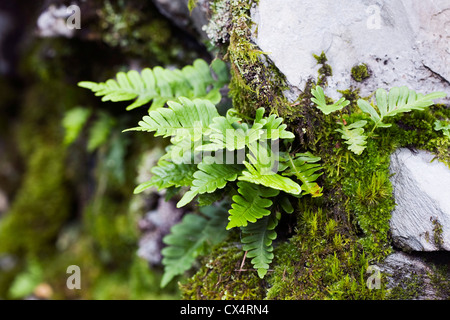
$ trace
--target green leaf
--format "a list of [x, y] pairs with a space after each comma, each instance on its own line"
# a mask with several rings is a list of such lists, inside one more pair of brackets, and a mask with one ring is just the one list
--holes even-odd
[[238, 175], [242, 170], [242, 166], [238, 165], [232, 165], [212, 163], [208, 163], [208, 159], [204, 159], [203, 162], [198, 165], [198, 170], [194, 174], [194, 179], [192, 182], [192, 186], [189, 191], [185, 193], [182, 199], [178, 202], [177, 207], [179, 208], [184, 206], [193, 200], [193, 199], [197, 194], [212, 193], [218, 189], [221, 189], [225, 187], [228, 181], [233, 181], [237, 179]]
[[16, 276], [9, 289], [9, 295], [14, 299], [18, 299], [23, 298], [31, 294], [38, 284], [43, 281], [43, 271], [41, 266], [32, 258], [28, 263], [26, 270]]
[[197, 165], [193, 164], [183, 164], [185, 163], [176, 164], [164, 160], [160, 160], [157, 166], [154, 166], [151, 170], [153, 177], [148, 181], [141, 184], [134, 189], [134, 194], [140, 193], [147, 189], [152, 187], [156, 187], [159, 191], [165, 189], [172, 187], [190, 186], [194, 178], [193, 174], [197, 169]]
[[276, 239], [277, 235], [274, 230], [278, 223], [278, 219], [273, 214], [262, 218], [253, 223], [241, 228], [243, 234], [242, 238], [243, 250], [247, 252], [247, 257], [252, 258], [251, 263], [257, 269], [259, 277], [263, 278], [267, 272], [274, 256], [273, 253], [273, 247], [272, 242]]
[[211, 247], [226, 239], [227, 233], [225, 227], [227, 223], [227, 210], [221, 206], [218, 207], [212, 206], [199, 209], [203, 216], [196, 215], [191, 213], [185, 215], [181, 222], [172, 227], [170, 234], [163, 238], [163, 242], [167, 245], [161, 252], [163, 256], [162, 264], [164, 265], [164, 274], [161, 283], [161, 287], [165, 287], [175, 276], [180, 275], [191, 268], [194, 262], [198, 256], [208, 253]]
[[256, 124], [262, 124], [262, 128], [263, 132], [261, 139], [266, 139], [264, 140], [270, 139], [274, 140], [279, 139], [293, 139], [295, 138], [294, 134], [286, 130], [287, 125], [282, 123], [284, 119], [273, 114], [268, 117], [263, 117], [265, 111], [264, 108], [259, 108], [256, 113], [255, 121], [253, 126], [256, 126]]
[[175, 141], [181, 141], [188, 137], [193, 141], [201, 140], [206, 133], [210, 130], [209, 126], [213, 121], [213, 119], [220, 116], [217, 111], [216, 107], [210, 101], [197, 99], [192, 101], [186, 98], [180, 97], [179, 100], [182, 103], [172, 102], [168, 103], [169, 108], [162, 108], [149, 112], [149, 116], [144, 116], [142, 120], [138, 123], [139, 127], [128, 129], [124, 131], [140, 131], [155, 132], [155, 136], [161, 136], [165, 137], [172, 136]]
[[188, 3], [188, 8], [191, 13], [192, 11], [197, 5], [197, 0], [189, 0]]
[[[180, 70], [176, 69], [172, 70], [155, 67], [153, 70], [149, 68], [142, 69], [141, 73], [134, 70], [117, 73], [116, 79], [110, 79], [104, 82], [98, 83], [87, 81], [78, 82], [79, 86], [90, 90], [94, 92], [96, 96], [102, 96], [102, 101], [110, 101], [114, 102], [136, 100], [126, 108], [130, 110], [147, 104], [153, 101], [149, 110], [154, 110], [162, 107], [169, 101], [175, 101], [180, 95], [191, 99], [200, 98], [211, 100], [212, 103], [217, 104], [222, 99], [219, 90], [225, 83], [227, 72], [225, 63], [216, 62], [210, 67], [204, 60], [196, 59], [192, 66], [187, 66]], [[221, 73], [216, 76], [217, 80], [212, 76], [213, 70]]]
[[76, 140], [88, 119], [91, 114], [91, 110], [81, 107], [76, 107], [66, 112], [63, 119], [63, 126], [65, 130], [64, 143], [66, 145], [70, 145]]
[[253, 223], [264, 216], [270, 215], [271, 211], [266, 209], [272, 205], [272, 201], [266, 198], [274, 197], [278, 195], [280, 191], [244, 182], [238, 182], [238, 191], [240, 195], [236, 195], [232, 198], [234, 202], [231, 209], [229, 211], [230, 214], [227, 229], [230, 229], [234, 227], [245, 227], [249, 222]]
[[96, 150], [96, 149], [105, 144], [108, 140], [112, 130], [116, 122], [111, 116], [105, 113], [100, 113], [99, 118], [94, 122], [89, 131], [89, 136], [87, 145], [87, 149], [90, 153]]
[[255, 161], [257, 160], [250, 155], [251, 160], [254, 165], [253, 165], [246, 161], [243, 162], [247, 170], [242, 172], [242, 175], [237, 178], [241, 181], [245, 181], [250, 182], [255, 184], [259, 184], [270, 188], [279, 190], [296, 195], [300, 194], [302, 190], [300, 186], [297, 183], [290, 179], [277, 174], [270, 170], [262, 170], [262, 166]]
[[368, 122], [364, 120], [361, 120], [347, 126], [342, 124], [342, 129], [336, 129], [335, 131], [342, 133], [341, 137], [345, 140], [345, 143], [349, 145], [349, 150], [358, 155], [359, 155], [365, 150], [367, 142], [367, 137], [364, 133], [364, 127]]
[[211, 132], [209, 136], [210, 143], [201, 146], [196, 150], [209, 151], [217, 151], [225, 148], [229, 151], [240, 150], [259, 140], [263, 132], [261, 129], [263, 125], [259, 123], [250, 128], [249, 128], [247, 124], [238, 124], [239, 118], [229, 116], [229, 112], [226, 117], [216, 117], [210, 125]]
[[323, 90], [321, 86], [316, 86], [315, 88], [311, 89], [311, 94], [315, 97], [310, 99], [316, 104], [317, 108], [321, 110], [323, 113], [327, 115], [331, 113], [342, 109], [351, 103], [350, 102], [344, 98], [339, 99], [338, 101], [330, 105], [327, 105], [325, 95]]
[[405, 86], [401, 87], [393, 87], [388, 94], [383, 88], [378, 89], [375, 94], [377, 106], [380, 113], [378, 113], [373, 106], [366, 101], [361, 99], [357, 103], [362, 111], [370, 115], [371, 119], [375, 124], [374, 128], [381, 127], [390, 127], [391, 125], [382, 122], [387, 117], [392, 117], [398, 114], [409, 112], [413, 110], [419, 110], [421, 111], [434, 104], [434, 100], [445, 97], [447, 93], [441, 92], [435, 92], [427, 95], [419, 94]]
[[322, 195], [322, 188], [315, 182], [317, 178], [324, 173], [318, 173], [316, 172], [322, 169], [321, 165], [316, 163], [322, 159], [320, 157], [316, 157], [308, 152], [306, 153], [302, 153], [296, 154], [296, 156], [293, 160], [289, 155], [289, 159], [288, 163], [289, 169], [283, 172], [283, 175], [294, 176], [298, 178], [302, 183], [301, 187], [304, 194], [309, 194], [313, 197], [318, 197]]
[[294, 212], [294, 208], [288, 197], [284, 196], [281, 199], [280, 204], [282, 208], [286, 213], [290, 214]]
[[437, 120], [434, 122], [435, 128], [434, 126], [434, 130], [438, 131], [442, 131], [444, 135], [450, 138], [450, 123], [449, 123], [445, 121]]

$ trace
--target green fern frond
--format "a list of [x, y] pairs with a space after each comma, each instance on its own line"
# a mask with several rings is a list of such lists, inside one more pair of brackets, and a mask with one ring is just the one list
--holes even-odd
[[241, 165], [232, 165], [211, 163], [205, 158], [204, 161], [198, 165], [198, 170], [194, 174], [194, 180], [192, 181], [192, 185], [189, 191], [185, 193], [181, 200], [178, 202], [177, 207], [182, 207], [192, 201], [197, 194], [210, 193], [225, 187], [228, 181], [235, 181], [242, 170], [243, 169]]
[[257, 270], [259, 277], [263, 278], [267, 272], [274, 256], [272, 242], [276, 239], [277, 235], [274, 230], [278, 223], [277, 217], [272, 214], [262, 218], [253, 223], [241, 228], [243, 236], [241, 241], [244, 245], [242, 250], [247, 251], [247, 257], [252, 258], [251, 263]]
[[[130, 110], [141, 106], [153, 101], [150, 108], [152, 110], [162, 107], [169, 101], [174, 101], [180, 96], [191, 98], [201, 98], [209, 100], [216, 105], [221, 99], [220, 89], [228, 78], [224, 61], [216, 59], [211, 67], [203, 60], [197, 59], [192, 66], [187, 66], [180, 70], [170, 70], [159, 67], [155, 67], [154, 69], [146, 68], [139, 72], [132, 70], [126, 73], [122, 72], [117, 73], [116, 79], [110, 79], [105, 82], [99, 83], [84, 81], [78, 83], [79, 86], [90, 90], [94, 92], [96, 96], [102, 96], [102, 101], [110, 101], [114, 102], [136, 100], [126, 108]], [[222, 72], [217, 76], [217, 80], [213, 79], [211, 68], [215, 71]], [[210, 85], [213, 88], [208, 92]]]
[[238, 179], [241, 181], [246, 181], [251, 183], [258, 184], [271, 188], [283, 191], [292, 194], [296, 195], [300, 194], [302, 190], [300, 186], [295, 182], [289, 178], [280, 175], [276, 173], [269, 169], [260, 162], [256, 161], [255, 157], [248, 155], [249, 159], [251, 163], [244, 161], [244, 164], [247, 170], [243, 171], [241, 177], [240, 175]]
[[116, 123], [115, 119], [107, 113], [101, 112], [98, 117], [95, 121], [90, 128], [89, 132], [89, 136], [87, 144], [87, 150], [91, 153], [107, 142], [112, 130]]
[[225, 148], [229, 151], [244, 149], [246, 147], [260, 139], [263, 132], [261, 129], [263, 125], [258, 123], [251, 127], [244, 123], [243, 124], [239, 123], [242, 119], [229, 115], [232, 113], [228, 112], [226, 117], [216, 117], [210, 125], [211, 132], [209, 136], [210, 143], [202, 145], [198, 150], [207, 151], [217, 151]]
[[151, 187], [155, 187], [159, 190], [166, 189], [171, 187], [175, 187], [190, 186], [194, 178], [194, 173], [197, 169], [197, 165], [193, 164], [187, 164], [183, 163], [177, 164], [163, 160], [160, 160], [157, 166], [154, 166], [151, 170], [153, 177], [148, 181], [141, 184], [134, 189], [134, 194], [138, 194]]
[[364, 134], [364, 127], [368, 122], [364, 120], [361, 120], [347, 126], [343, 124], [341, 129], [334, 130], [342, 134], [341, 136], [345, 141], [345, 143], [349, 145], [349, 150], [358, 155], [359, 155], [365, 150], [367, 142], [367, 135]]
[[286, 130], [287, 126], [286, 124], [283, 124], [283, 118], [277, 117], [274, 113], [268, 117], [263, 117], [265, 112], [264, 108], [257, 109], [253, 127], [257, 124], [262, 124], [263, 136], [262, 134], [261, 139], [270, 139], [274, 140], [279, 139], [293, 139], [295, 138], [294, 134]]
[[220, 116], [214, 104], [207, 100], [196, 99], [192, 101], [186, 98], [180, 97], [179, 99], [181, 103], [174, 102], [172, 101], [168, 102], [168, 108], [161, 108], [156, 110], [150, 111], [148, 116], [144, 116], [142, 120], [138, 123], [139, 127], [128, 129], [123, 131], [138, 131], [155, 132], [155, 136], [161, 136], [165, 137], [172, 136], [177, 141], [183, 140], [188, 136], [192, 140], [199, 140], [210, 130], [208, 126], [212, 123], [213, 119]]
[[313, 197], [318, 197], [322, 195], [322, 189], [315, 181], [324, 173], [316, 173], [323, 168], [322, 166], [316, 162], [320, 161], [322, 159], [320, 157], [316, 157], [309, 152], [305, 153], [301, 153], [297, 154], [295, 158], [289, 157], [288, 165], [289, 167], [285, 172], [284, 170], [283, 175], [296, 176], [302, 183], [301, 187], [304, 194], [309, 194]]
[[442, 131], [444, 135], [450, 138], [450, 123], [445, 122], [447, 121], [436, 120], [434, 124], [435, 125], [434, 130], [438, 131]]
[[197, 257], [207, 253], [208, 249], [224, 240], [228, 234], [225, 228], [227, 221], [227, 210], [221, 206], [217, 207], [210, 206], [199, 209], [203, 216], [196, 215], [191, 213], [184, 216], [181, 222], [171, 228], [171, 233], [163, 238], [163, 242], [167, 245], [161, 252], [163, 256], [162, 264], [164, 265], [164, 273], [161, 283], [161, 287], [165, 287], [175, 276], [180, 275], [191, 268]]
[[84, 126], [91, 114], [91, 110], [86, 108], [80, 107], [76, 107], [66, 112], [64, 116], [62, 124], [65, 130], [64, 143], [65, 145], [69, 145], [73, 143], [77, 138], [82, 130]]
[[311, 94], [315, 97], [310, 99], [316, 104], [317, 108], [321, 110], [323, 113], [327, 115], [331, 113], [342, 109], [346, 106], [350, 104], [350, 101], [349, 101], [344, 98], [339, 99], [338, 101], [330, 105], [327, 104], [326, 101], [324, 92], [321, 86], [316, 86], [315, 88], [311, 89]]
[[360, 109], [364, 112], [370, 115], [371, 119], [375, 124], [374, 129], [378, 127], [390, 127], [391, 125], [382, 122], [387, 117], [392, 117], [398, 114], [409, 112], [413, 110], [422, 110], [434, 104], [433, 100], [445, 97], [447, 93], [441, 92], [435, 92], [427, 95], [419, 94], [405, 86], [401, 87], [394, 87], [387, 94], [387, 91], [381, 88], [376, 91], [376, 105], [379, 111], [379, 114], [376, 110], [370, 103], [360, 98], [357, 103]]
[[228, 217], [229, 221], [227, 228], [228, 229], [235, 227], [245, 227], [249, 222], [253, 223], [264, 216], [270, 215], [271, 211], [266, 209], [272, 205], [272, 201], [268, 198], [277, 196], [280, 191], [245, 182], [238, 182], [238, 191], [240, 195], [236, 195], [232, 198], [234, 202], [231, 209], [229, 211], [230, 216]]

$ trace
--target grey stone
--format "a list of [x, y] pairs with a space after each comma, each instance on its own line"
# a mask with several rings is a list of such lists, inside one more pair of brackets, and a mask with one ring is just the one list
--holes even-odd
[[[386, 286], [387, 290], [393, 290], [394, 288], [406, 290], [406, 294], [410, 295], [409, 299], [420, 300], [431, 300], [442, 299], [442, 293], [438, 287], [434, 284], [432, 279], [435, 274], [437, 265], [424, 257], [410, 255], [403, 252], [395, 252], [387, 257], [378, 267], [381, 273], [385, 276], [384, 281], [387, 281]], [[412, 289], [407, 285], [415, 282], [416, 293], [407, 291]], [[391, 293], [395, 294], [393, 291]]]
[[[313, 56], [324, 51], [333, 70], [333, 76], [329, 78], [326, 93], [333, 98], [341, 97], [335, 90], [345, 90], [352, 86], [360, 89], [361, 96], [367, 96], [380, 87], [406, 86], [423, 94], [435, 91], [450, 92], [450, 1], [446, 0], [423, 1], [401, 0], [390, 1], [386, 0], [355, 0], [350, 2], [346, 0], [260, 0], [258, 6], [252, 13], [252, 19], [257, 25], [254, 34], [254, 40], [263, 51], [268, 53], [269, 57], [286, 77], [293, 91], [303, 90], [308, 79], [317, 77], [318, 66]], [[364, 62], [370, 69], [372, 76], [361, 82], [356, 82], [351, 76], [352, 67]], [[450, 102], [449, 96], [440, 102]]]
[[176, 208], [176, 204], [173, 202], [166, 202], [162, 196], [158, 202], [158, 206], [156, 210], [149, 211], [139, 222], [138, 224], [142, 234], [139, 241], [138, 256], [146, 260], [153, 265], [160, 265], [162, 258], [161, 251], [164, 246], [162, 239], [169, 233], [172, 226], [179, 222], [184, 211], [181, 209]]
[[[189, 0], [152, 0], [161, 13], [172, 21], [176, 25], [184, 30], [189, 31], [195, 30], [196, 33], [200, 35], [202, 39], [207, 40], [207, 35], [202, 29], [204, 25], [208, 23], [207, 17], [208, 1], [204, 0], [198, 0], [197, 5], [190, 13], [187, 5]], [[193, 26], [193, 30], [189, 30], [189, 26]]]
[[421, 150], [415, 153], [407, 149], [401, 148], [391, 155], [390, 171], [394, 174], [390, 179], [393, 185], [396, 207], [392, 214], [390, 222], [391, 231], [394, 244], [400, 248], [415, 251], [430, 251], [445, 250], [450, 251], [450, 170], [445, 164], [434, 159], [434, 154]]

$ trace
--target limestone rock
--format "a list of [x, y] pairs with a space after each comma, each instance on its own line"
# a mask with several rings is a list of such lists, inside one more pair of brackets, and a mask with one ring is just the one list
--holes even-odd
[[172, 226], [179, 222], [183, 214], [183, 210], [176, 208], [176, 204], [173, 202], [166, 202], [162, 196], [159, 200], [157, 210], [149, 211], [138, 223], [140, 229], [143, 233], [139, 241], [139, 247], [137, 255], [146, 260], [153, 265], [160, 265], [162, 258], [161, 251], [164, 246], [162, 239], [169, 233]]
[[[436, 91], [450, 92], [450, 9], [450, 2], [446, 0], [420, 1], [402, 0], [393, 1], [383, 0], [374, 1], [360, 0], [349, 1], [345, 0], [328, 1], [324, 0], [260, 0], [257, 8], [252, 12], [252, 19], [257, 25], [254, 36], [256, 43], [271, 59], [286, 77], [293, 91], [303, 90], [308, 78], [316, 79], [319, 66], [313, 56], [324, 51], [333, 70], [333, 76], [329, 78], [327, 94], [335, 99], [340, 96], [335, 90], [345, 90], [352, 86], [360, 89], [361, 96], [367, 96], [380, 87], [388, 88], [405, 85], [418, 92], [425, 93]], [[351, 68], [362, 63], [366, 64], [372, 76], [361, 82], [355, 81], [351, 76]], [[450, 101], [448, 96], [443, 102]]]
[[391, 155], [391, 162], [390, 171], [394, 174], [391, 179], [393, 185], [396, 207], [392, 214], [390, 222], [392, 237], [395, 245], [406, 250], [421, 251], [432, 251], [445, 250], [450, 251], [450, 169], [443, 163], [436, 160], [432, 162], [434, 155], [425, 151], [414, 153], [407, 149], [401, 148]]
[[[445, 298], [448, 296], [448, 292], [444, 292], [436, 285], [435, 280], [438, 264], [431, 262], [425, 257], [409, 255], [403, 252], [395, 252], [387, 257], [383, 263], [378, 266], [380, 271], [386, 276], [386, 288], [393, 290], [390, 294], [394, 294], [394, 299], [434, 300]], [[395, 296], [399, 288], [409, 297], [397, 297]]]

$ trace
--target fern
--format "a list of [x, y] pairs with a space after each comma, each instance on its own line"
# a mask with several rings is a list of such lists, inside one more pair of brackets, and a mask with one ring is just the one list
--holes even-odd
[[365, 150], [367, 142], [367, 137], [364, 133], [364, 127], [368, 122], [364, 120], [361, 120], [347, 126], [343, 124], [341, 129], [334, 130], [342, 134], [341, 136], [345, 141], [345, 143], [349, 145], [349, 150], [358, 155], [359, 155]]
[[87, 150], [91, 153], [107, 142], [111, 132], [115, 124], [115, 120], [111, 116], [103, 112], [99, 114], [98, 119], [94, 122], [89, 131], [89, 137], [87, 146]]
[[257, 123], [250, 128], [246, 123], [242, 124], [238, 123], [243, 119], [231, 116], [231, 112], [229, 110], [226, 117], [216, 117], [210, 125], [211, 132], [209, 136], [210, 142], [197, 149], [200, 151], [217, 151], [225, 148], [229, 151], [240, 150], [260, 139], [263, 133], [262, 128], [264, 124]]
[[76, 140], [88, 119], [91, 114], [91, 110], [81, 107], [76, 107], [66, 112], [63, 119], [63, 126], [65, 130], [64, 143], [66, 145], [70, 145]]
[[[98, 96], [102, 96], [102, 101], [110, 101], [114, 102], [136, 100], [126, 108], [130, 110], [144, 105], [152, 101], [150, 108], [152, 110], [162, 107], [169, 101], [175, 101], [178, 97], [182, 96], [190, 98], [203, 98], [209, 100], [215, 104], [221, 101], [220, 89], [228, 80], [228, 76], [224, 62], [218, 59], [214, 60], [210, 68], [204, 60], [199, 59], [194, 62], [192, 66], [187, 66], [180, 70], [170, 70], [157, 67], [153, 69], [147, 68], [143, 69], [140, 73], [134, 70], [128, 71], [127, 73], [121, 72], [117, 73], [116, 80], [110, 79], [105, 82], [99, 83], [84, 81], [77, 83], [81, 87], [92, 90]], [[211, 69], [218, 73], [216, 76], [217, 80], [213, 78]], [[208, 93], [208, 87], [212, 88]]]
[[257, 270], [259, 277], [263, 278], [267, 272], [270, 264], [274, 258], [272, 242], [276, 239], [277, 235], [274, 229], [275, 229], [278, 223], [277, 217], [272, 214], [258, 220], [254, 223], [248, 225], [248, 226], [241, 228], [243, 235], [242, 240], [243, 246], [243, 250], [247, 252], [247, 257], [252, 258], [251, 263]]
[[445, 122], [445, 121], [436, 120], [434, 124], [435, 125], [434, 130], [438, 131], [442, 131], [445, 136], [449, 138], [450, 138], [450, 123]]
[[205, 207], [200, 210], [203, 216], [196, 215], [191, 213], [185, 215], [181, 222], [172, 227], [170, 234], [164, 237], [163, 241], [167, 246], [161, 252], [163, 256], [162, 264], [164, 265], [165, 271], [161, 283], [161, 287], [165, 287], [175, 276], [180, 275], [191, 268], [197, 257], [207, 253], [207, 249], [219, 243], [225, 239], [227, 235], [225, 227], [227, 223], [227, 210], [220, 206], [218, 207]]
[[277, 116], [273, 114], [268, 117], [263, 118], [264, 112], [265, 112], [264, 108], [257, 109], [253, 126], [256, 126], [258, 124], [262, 124], [261, 128], [263, 132], [261, 139], [270, 139], [274, 140], [281, 139], [293, 139], [295, 138], [294, 134], [286, 130], [287, 126], [286, 124], [283, 124], [283, 118]]
[[240, 180], [262, 185], [271, 188], [292, 194], [297, 195], [301, 193], [301, 187], [291, 179], [280, 175], [275, 172], [276, 167], [274, 166], [275, 162], [274, 156], [276, 156], [264, 143], [260, 143], [257, 150], [254, 146], [250, 146], [251, 153], [247, 154], [248, 161], [243, 162], [246, 168], [238, 179]]
[[198, 170], [193, 175], [194, 179], [192, 182], [192, 186], [189, 191], [185, 193], [181, 200], [178, 202], [177, 207], [182, 207], [191, 201], [196, 195], [206, 193], [206, 192], [211, 193], [217, 190], [225, 187], [228, 181], [235, 181], [242, 170], [241, 166], [237, 165], [230, 165], [213, 163], [209, 163], [206, 160], [198, 165]]
[[276, 197], [280, 191], [244, 182], [238, 182], [238, 191], [240, 195], [236, 195], [232, 198], [234, 202], [232, 205], [232, 209], [228, 210], [230, 214], [229, 218], [229, 222], [226, 229], [230, 229], [234, 227], [245, 227], [249, 222], [253, 223], [264, 216], [270, 215], [271, 211], [266, 208], [272, 206], [272, 201], [266, 198]]
[[390, 124], [382, 122], [388, 117], [392, 117], [398, 114], [412, 111], [413, 110], [422, 110], [434, 104], [433, 100], [447, 96], [442, 92], [436, 92], [426, 95], [418, 94], [413, 90], [408, 89], [406, 86], [401, 87], [394, 87], [387, 94], [386, 90], [380, 88], [376, 92], [376, 105], [379, 111], [379, 114], [376, 110], [370, 103], [360, 98], [357, 103], [360, 109], [364, 112], [370, 115], [371, 120], [375, 123], [375, 125], [372, 131], [378, 127], [389, 127], [392, 125]]
[[322, 158], [313, 156], [310, 152], [301, 154], [303, 153], [296, 154], [295, 159], [288, 155], [289, 161], [288, 163], [289, 169], [283, 172], [283, 175], [296, 176], [302, 183], [301, 187], [304, 192], [303, 193], [309, 194], [313, 197], [320, 197], [322, 194], [322, 188], [315, 182], [317, 178], [321, 176], [324, 173], [318, 173], [316, 172], [322, 169], [321, 165], [317, 163]]
[[315, 97], [310, 99], [316, 104], [317, 108], [321, 110], [323, 113], [327, 115], [331, 113], [342, 109], [351, 103], [350, 102], [344, 98], [339, 99], [338, 101], [330, 105], [327, 104], [326, 101], [324, 92], [321, 86], [317, 86], [311, 90], [311, 94]]
[[179, 98], [181, 103], [173, 102], [168, 102], [169, 108], [163, 108], [156, 110], [150, 111], [148, 116], [144, 116], [142, 120], [138, 123], [139, 127], [132, 128], [124, 131], [138, 131], [155, 132], [155, 136], [161, 136], [165, 137], [172, 136], [175, 141], [179, 141], [184, 140], [187, 136], [193, 140], [199, 140], [210, 130], [208, 126], [212, 123], [214, 118], [219, 117], [216, 107], [210, 101], [197, 99], [192, 101], [186, 98]]
[[153, 176], [150, 180], [141, 184], [134, 189], [134, 194], [140, 193], [147, 189], [153, 187], [157, 187], [158, 191], [172, 187], [179, 187], [189, 185], [191, 185], [194, 178], [194, 173], [197, 169], [197, 166], [193, 164], [183, 164], [185, 163], [176, 164], [169, 162], [165, 160], [160, 160], [157, 165], [151, 169]]

